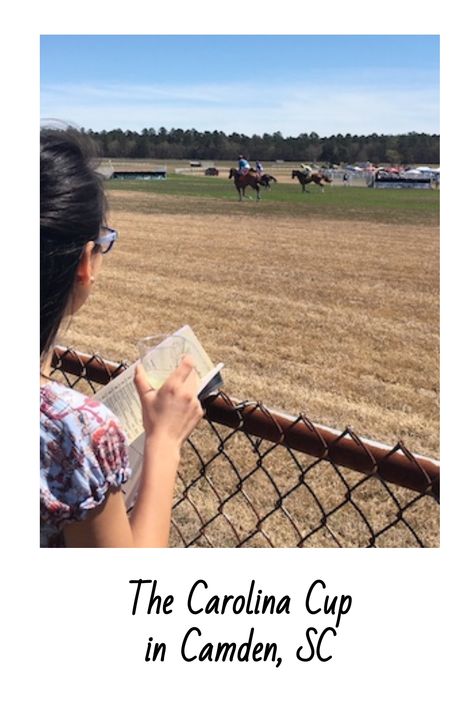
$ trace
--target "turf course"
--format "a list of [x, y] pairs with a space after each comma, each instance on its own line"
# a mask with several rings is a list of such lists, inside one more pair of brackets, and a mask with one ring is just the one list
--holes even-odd
[[[109, 193], [128, 191], [156, 194], [161, 200], [167, 196], [172, 198], [168, 207], [172, 212], [201, 213], [209, 212], [211, 200], [213, 214], [254, 214], [260, 217], [282, 215], [296, 217], [351, 220], [378, 222], [390, 224], [435, 225], [439, 223], [440, 192], [436, 190], [390, 190], [353, 186], [346, 188], [335, 184], [326, 186], [323, 194], [318, 186], [310, 186], [308, 194], [303, 193], [297, 181], [290, 183], [279, 182], [269, 190], [261, 189], [261, 201], [256, 201], [256, 193], [251, 188], [247, 188], [247, 196], [253, 198], [240, 203], [232, 180], [219, 177], [172, 175], [165, 180], [108, 180], [106, 186]], [[183, 200], [183, 205], [176, 204], [176, 197], [197, 198], [196, 201]]]

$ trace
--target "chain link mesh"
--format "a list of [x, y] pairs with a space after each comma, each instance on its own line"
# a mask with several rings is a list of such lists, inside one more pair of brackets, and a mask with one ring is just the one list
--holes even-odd
[[[221, 392], [205, 401], [206, 417], [185, 444], [178, 474], [173, 509], [170, 546], [181, 547], [433, 547], [439, 546], [439, 462], [413, 454], [400, 442], [392, 447], [362, 439], [350, 429], [340, 432], [313, 423], [304, 415], [293, 417], [267, 409], [262, 403], [236, 400]], [[129, 366], [126, 362], [111, 362], [100, 357], [56, 347], [51, 376], [90, 395]]]

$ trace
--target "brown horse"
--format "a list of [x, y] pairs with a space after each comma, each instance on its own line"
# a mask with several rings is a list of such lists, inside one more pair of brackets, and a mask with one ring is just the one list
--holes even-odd
[[234, 184], [238, 192], [240, 202], [244, 196], [245, 198], [245, 188], [248, 186], [252, 187], [257, 193], [257, 200], [260, 200], [260, 176], [252, 169], [242, 175], [237, 169], [231, 167], [228, 178], [234, 178]]
[[310, 192], [306, 189], [306, 185], [313, 183], [321, 187], [321, 192], [324, 192], [324, 182], [329, 183], [333, 181], [325, 175], [320, 173], [313, 173], [310, 175], [302, 171], [298, 170], [292, 170], [292, 179], [297, 178], [302, 187], [302, 192]]
[[271, 187], [270, 183], [273, 182], [277, 183], [277, 179], [273, 176], [269, 174], [263, 173], [265, 174], [260, 175], [259, 180], [260, 184], [266, 188], [271, 189]]

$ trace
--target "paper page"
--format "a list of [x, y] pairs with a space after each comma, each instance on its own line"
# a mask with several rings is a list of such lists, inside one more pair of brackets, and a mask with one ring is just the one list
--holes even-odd
[[125, 495], [125, 502], [127, 509], [133, 507], [138, 491], [138, 487], [142, 468], [145, 436], [144, 432], [129, 445], [129, 450], [128, 450], [131, 473], [130, 479], [121, 487]]
[[[132, 474], [129, 480], [123, 487], [127, 507], [133, 506], [137, 493], [143, 458], [144, 438], [141, 407], [134, 383], [135, 363], [96, 393], [95, 399], [104, 403], [118, 418], [126, 434], [129, 444], [129, 458]], [[195, 362], [197, 371], [201, 378], [203, 388], [222, 367], [221, 363], [214, 369], [212, 362], [192, 330], [189, 326], [184, 326], [174, 334], [184, 337], [186, 346], [185, 352], [191, 354]], [[160, 345], [145, 357], [143, 364], [148, 373], [159, 371], [161, 375], [160, 379], [164, 380], [175, 367], [176, 363], [166, 362], [170, 359], [163, 348], [160, 354]], [[158, 387], [161, 383], [154, 382], [154, 387]]]
[[143, 432], [142, 413], [139, 398], [133, 381], [135, 367], [131, 366], [94, 395], [95, 399], [104, 403], [118, 418], [127, 436], [129, 442], [133, 441]]
[[[138, 395], [133, 382], [135, 367], [135, 363], [121, 374], [97, 392], [95, 398], [103, 403], [118, 417], [130, 443], [143, 432], [141, 408]], [[147, 355], [143, 362], [145, 368], [154, 387], [158, 387], [175, 368], [177, 364], [169, 361], [168, 354], [165, 347], [160, 351], [160, 345]], [[195, 362], [199, 376], [203, 379], [213, 368], [212, 362], [190, 327], [186, 325], [181, 328], [173, 335], [183, 337], [185, 345], [185, 352], [191, 354]], [[154, 372], [160, 373], [160, 382], [152, 382], [155, 379], [150, 376]]]

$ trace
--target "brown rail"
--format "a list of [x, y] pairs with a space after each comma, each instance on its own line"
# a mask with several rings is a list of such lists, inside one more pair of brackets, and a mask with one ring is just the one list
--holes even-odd
[[118, 375], [129, 365], [125, 362], [119, 363], [107, 360], [97, 355], [92, 355], [69, 349], [57, 345], [54, 350], [52, 365], [52, 370], [59, 369], [70, 374], [85, 378], [88, 380], [101, 385], [105, 385], [112, 379]]
[[[431, 494], [439, 501], [440, 477], [440, 463], [429, 458], [413, 454], [400, 442], [392, 448], [380, 443], [361, 438], [349, 429], [342, 432], [311, 422], [303, 415], [294, 417], [268, 409], [259, 402], [240, 402], [222, 392], [205, 400], [206, 418], [211, 421], [290, 448], [356, 471], [377, 476], [384, 480], [424, 494]], [[53, 367], [100, 384], [105, 384], [125, 369], [128, 364], [109, 361], [95, 355], [90, 355], [56, 346], [53, 362]]]
[[223, 393], [208, 399], [205, 404], [208, 419], [273, 442], [280, 443], [287, 447], [356, 471], [377, 476], [384, 480], [418, 492], [430, 494], [439, 500], [440, 465], [438, 461], [417, 455], [412, 455], [401, 442], [391, 449], [383, 444], [360, 438], [349, 429], [340, 432], [312, 422], [302, 415], [294, 417], [265, 408], [261, 403], [239, 402]]

